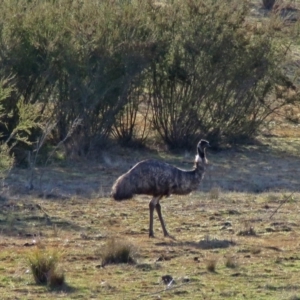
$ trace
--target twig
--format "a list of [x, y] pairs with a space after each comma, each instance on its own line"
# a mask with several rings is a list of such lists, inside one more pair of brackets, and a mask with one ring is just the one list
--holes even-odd
[[46, 216], [47, 217], [49, 217], [49, 215], [41, 205], [37, 204], [36, 203], [36, 207], [42, 211]]
[[293, 191], [290, 195], [285, 197], [285, 198], [276, 209], [271, 215], [270, 218], [270, 220], [284, 203], [285, 203], [290, 199], [291, 199], [294, 193]]

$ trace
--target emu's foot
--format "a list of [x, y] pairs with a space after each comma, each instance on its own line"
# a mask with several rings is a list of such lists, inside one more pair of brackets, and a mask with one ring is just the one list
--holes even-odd
[[154, 238], [154, 233], [153, 232], [149, 232], [149, 238]]
[[165, 234], [164, 232], [164, 236], [169, 238], [173, 240], [176, 240], [176, 238], [168, 233], [166, 232]]

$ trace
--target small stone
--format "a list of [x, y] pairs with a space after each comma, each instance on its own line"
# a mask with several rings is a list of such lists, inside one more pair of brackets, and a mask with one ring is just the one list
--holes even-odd
[[228, 227], [233, 225], [232, 224], [232, 223], [228, 221], [224, 223], [224, 226]]
[[172, 276], [170, 275], [164, 275], [163, 277], [162, 275], [162, 279], [164, 283], [164, 284], [169, 285], [171, 283], [175, 283], [175, 282]]

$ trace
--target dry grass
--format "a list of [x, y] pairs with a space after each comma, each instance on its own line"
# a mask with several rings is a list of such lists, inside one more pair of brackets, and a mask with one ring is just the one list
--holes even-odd
[[[88, 161], [36, 169], [36, 178], [43, 174], [43, 182], [34, 182], [35, 190], [29, 192], [26, 188], [28, 169], [15, 169], [0, 187], [0, 299], [123, 299], [295, 299], [300, 299], [299, 269], [300, 263], [299, 179], [300, 175], [300, 131], [298, 126], [283, 122], [282, 118], [276, 115], [270, 128], [265, 133], [270, 136], [260, 138], [257, 144], [234, 148], [216, 153], [210, 151], [208, 155], [210, 166], [199, 190], [188, 196], [172, 196], [161, 201], [163, 214], [169, 231], [177, 240], [164, 238], [156, 215], [154, 219], [155, 239], [148, 239], [148, 196], [139, 196], [130, 201], [116, 202], [109, 198], [110, 189], [114, 180], [139, 160], [150, 157], [159, 158], [189, 169], [193, 164], [194, 154], [174, 156], [163, 152], [151, 153], [134, 151], [122, 148], [116, 153], [102, 153], [98, 161]], [[252, 11], [255, 18], [265, 17], [261, 2], [256, 0]], [[29, 266], [36, 265], [44, 277], [35, 279]], [[45, 286], [35, 284], [46, 281], [51, 286], [61, 286], [58, 292]], [[177, 284], [165, 284], [162, 279], [167, 273]], [[293, 201], [288, 201], [273, 215], [279, 205], [293, 192]], [[136, 260], [136, 249], [139, 250], [138, 264], [127, 264]], [[46, 249], [53, 249], [52, 255], [44, 255]], [[64, 252], [63, 261], [56, 256]], [[68, 285], [64, 283], [66, 274]], [[59, 261], [60, 267], [55, 267]]]
[[230, 257], [227, 257], [225, 262], [225, 266], [228, 268], [234, 269], [238, 267], [238, 265], [236, 257], [232, 256], [228, 256]]
[[[217, 153], [209, 151], [208, 155], [210, 166], [199, 190], [188, 196], [172, 196], [161, 201], [162, 209], [168, 230], [177, 240], [164, 238], [157, 215], [154, 220], [155, 239], [148, 239], [148, 196], [139, 196], [132, 200], [117, 203], [108, 197], [114, 180], [141, 159], [152, 157], [162, 159], [184, 168], [192, 168], [194, 153], [174, 156], [164, 152], [135, 151], [122, 148], [116, 153], [103, 153], [97, 162], [86, 161], [36, 170], [37, 179], [42, 172], [43, 178], [41, 185], [34, 181], [35, 191], [25, 190], [29, 170], [16, 169], [4, 183], [0, 192], [0, 292], [3, 299], [122, 299], [253, 299], [300, 299], [299, 268], [300, 232], [299, 213], [300, 143], [299, 128], [286, 123], [279, 126], [276, 118], [276, 125], [270, 131], [273, 137], [261, 137], [256, 145], [241, 146]], [[60, 286], [58, 291], [36, 283], [28, 264], [28, 252], [37, 261], [50, 287]], [[43, 251], [48, 249], [57, 250], [64, 254], [58, 268], [53, 268], [49, 255], [41, 259]], [[163, 281], [167, 273], [173, 283]], [[45, 278], [40, 278], [36, 282], [45, 282]], [[46, 272], [42, 265], [48, 264]], [[64, 283], [66, 274], [68, 284]]]
[[134, 264], [136, 263], [136, 256], [137, 254], [133, 247], [130, 243], [126, 242], [123, 240], [117, 240], [113, 238], [108, 241], [99, 252], [97, 251], [102, 260], [102, 266], [104, 266], [108, 264], [117, 264], [121, 263]]
[[210, 198], [214, 200], [215, 200], [219, 199], [220, 195], [221, 192], [219, 187], [213, 187], [210, 191]]
[[217, 258], [211, 258], [207, 260], [206, 263], [206, 269], [210, 272], [216, 272], [217, 260], [218, 262]]
[[47, 284], [49, 287], [54, 288], [62, 286], [64, 284], [65, 280], [64, 272], [59, 268], [58, 264], [61, 258], [61, 254], [58, 249], [48, 249], [37, 247], [35, 246], [33, 249], [29, 250], [26, 256], [30, 269], [34, 279], [37, 284]]
[[[139, 196], [132, 200], [117, 203], [107, 196], [114, 179], [135, 161], [126, 152], [116, 160], [122, 161], [126, 157], [127, 163], [116, 166], [107, 162], [82, 164], [50, 169], [43, 184], [48, 189], [42, 195], [38, 189], [29, 193], [22, 187], [26, 179], [26, 170], [16, 170], [4, 185], [0, 213], [0, 229], [2, 233], [0, 241], [0, 291], [4, 299], [71, 299], [78, 298], [89, 299], [102, 297], [106, 299], [149, 299], [157, 297], [177, 299], [221, 299], [225, 297], [239, 299], [286, 299], [300, 297], [300, 287], [298, 278], [300, 237], [298, 209], [300, 167], [299, 152], [294, 151], [300, 141], [294, 141], [293, 147], [289, 139], [276, 140], [272, 138], [260, 146], [252, 146], [216, 153], [209, 152], [211, 167], [199, 190], [188, 196], [172, 196], [161, 201], [162, 209], [168, 230], [177, 240], [164, 238], [156, 215], [154, 225], [157, 238], [148, 239], [148, 196]], [[52, 272], [48, 273], [49, 285], [59, 285], [65, 280], [60, 270], [64, 270], [68, 285], [63, 284], [57, 293], [47, 287], [36, 285], [25, 259], [29, 252], [34, 253], [37, 243], [41, 251], [46, 244], [46, 249], [58, 249], [64, 253], [57, 276], [52, 278]], [[180, 165], [181, 157], [164, 154], [164, 159], [186, 168], [192, 166], [193, 155], [186, 157], [185, 162]], [[177, 284], [166, 285], [161, 278], [168, 273]], [[293, 198], [285, 203], [272, 215], [286, 197], [294, 191]], [[151, 154], [136, 153], [140, 159]], [[134, 264], [127, 263], [136, 261], [136, 249], [138, 249], [138, 262]], [[212, 192], [215, 186], [221, 187], [218, 193]]]

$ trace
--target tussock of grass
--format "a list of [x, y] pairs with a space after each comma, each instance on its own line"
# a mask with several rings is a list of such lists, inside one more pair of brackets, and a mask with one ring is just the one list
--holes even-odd
[[57, 268], [49, 271], [47, 280], [48, 279], [47, 283], [50, 288], [56, 288], [62, 286], [65, 282], [65, 277], [64, 273], [61, 269]]
[[216, 258], [212, 258], [208, 260], [207, 259], [206, 265], [206, 269], [210, 272], [215, 272], [216, 270], [217, 260]]
[[255, 230], [253, 226], [252, 226], [246, 222], [244, 226], [246, 227], [244, 228], [246, 229], [239, 231], [237, 235], [242, 236], [255, 236], [257, 235]]
[[60, 230], [55, 223], [52, 227], [53, 229], [53, 237], [58, 237], [60, 232]]
[[132, 245], [126, 242], [120, 240], [112, 239], [107, 242], [107, 243], [99, 253], [102, 260], [102, 266], [104, 266], [108, 264], [115, 264], [124, 263], [135, 264], [136, 262], [136, 258], [135, 260], [136, 253]]
[[236, 260], [235, 257], [227, 257], [225, 262], [225, 266], [228, 268], [232, 268], [233, 269], [237, 267], [238, 265]]
[[257, 247], [255, 246], [250, 249], [250, 253], [255, 255], [256, 254], [260, 254], [262, 250], [260, 247]]
[[209, 193], [210, 194], [210, 198], [215, 200], [219, 199], [220, 195], [220, 190], [221, 192], [220, 188], [215, 186], [215, 187], [212, 188]]
[[253, 227], [249, 227], [248, 229], [242, 230], [238, 232], [238, 235], [241, 236], [255, 236], [257, 235]]
[[38, 284], [46, 284], [50, 287], [54, 288], [63, 285], [65, 281], [65, 277], [63, 271], [58, 269], [58, 264], [61, 257], [61, 253], [56, 249], [41, 249], [37, 247], [31, 249], [27, 254], [27, 260], [29, 264], [32, 273], [35, 281]]

